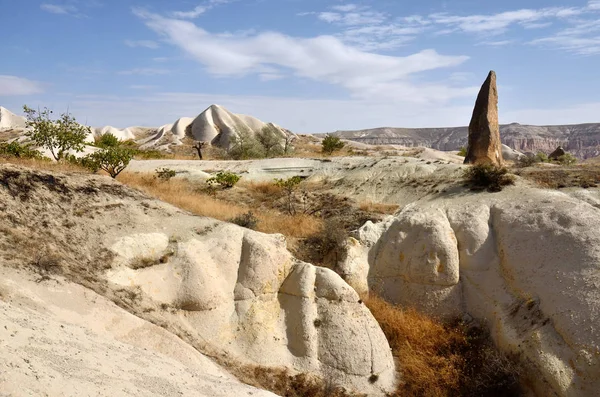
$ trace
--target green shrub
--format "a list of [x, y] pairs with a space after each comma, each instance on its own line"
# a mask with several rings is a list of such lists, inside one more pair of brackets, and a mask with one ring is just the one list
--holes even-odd
[[461, 147], [460, 147], [458, 152], [457, 155], [462, 157], [466, 157], [467, 153], [467, 148], [463, 146]]
[[538, 152], [535, 156], [535, 162], [545, 163], [549, 162], [549, 160], [548, 155], [542, 152]]
[[35, 145], [43, 147], [50, 151], [55, 160], [59, 161], [71, 150], [78, 152], [82, 151], [85, 144], [85, 140], [90, 132], [90, 128], [79, 124], [70, 114], [66, 113], [61, 114], [60, 118], [55, 120], [51, 118], [52, 111], [47, 108], [37, 111], [25, 105], [24, 109], [27, 119], [27, 127], [31, 128], [26, 134], [34, 143]]
[[509, 174], [507, 168], [488, 164], [479, 164], [471, 166], [464, 170], [463, 177], [466, 183], [470, 185], [473, 190], [486, 190], [490, 192], [499, 192], [505, 186], [514, 184], [514, 176]]
[[106, 133], [100, 136], [101, 137], [96, 138], [95, 143], [96, 146], [102, 148], [115, 147], [120, 145], [120, 142], [118, 138], [114, 135], [110, 133]]
[[162, 180], [167, 181], [176, 176], [176, 171], [168, 168], [157, 168], [155, 172], [157, 177]]
[[217, 184], [224, 188], [231, 188], [242, 178], [238, 175], [230, 172], [224, 171], [225, 172], [220, 172], [216, 174], [217, 175], [206, 180], [207, 185]]
[[573, 156], [573, 155], [569, 153], [565, 153], [565, 154], [559, 157], [558, 156], [557, 162], [558, 162], [563, 165], [571, 165], [577, 162], [577, 158]]
[[80, 160], [83, 165], [95, 172], [100, 169], [104, 170], [113, 178], [115, 178], [126, 168], [133, 157], [133, 153], [131, 149], [120, 147], [109, 147], [98, 151], [86, 156]]
[[270, 157], [282, 154], [284, 150], [283, 148], [284, 144], [284, 139], [278, 132], [276, 128], [272, 125], [266, 125], [263, 129], [256, 134], [256, 138], [262, 147], [264, 151], [265, 157], [269, 158]]
[[41, 159], [44, 157], [40, 151], [33, 149], [28, 145], [21, 145], [16, 141], [8, 143], [4, 142], [0, 143], [0, 156], [14, 157], [18, 158]]
[[231, 136], [230, 140], [229, 155], [236, 160], [242, 160], [254, 158], [260, 158], [265, 157], [265, 151], [262, 145], [255, 138], [250, 130], [245, 127], [239, 127], [237, 130], [237, 134]]
[[252, 211], [250, 211], [246, 213], [238, 216], [231, 219], [230, 222], [249, 229], [256, 230], [256, 228], [259, 222], [259, 219], [254, 215]]
[[323, 139], [322, 144], [322, 151], [327, 154], [331, 155], [334, 151], [341, 150], [345, 145], [344, 141], [343, 143], [340, 138], [332, 135], [327, 134], [325, 138]]

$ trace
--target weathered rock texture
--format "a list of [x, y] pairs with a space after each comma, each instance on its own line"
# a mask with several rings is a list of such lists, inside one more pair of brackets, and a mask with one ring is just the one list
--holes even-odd
[[491, 164], [499, 166], [503, 162], [498, 120], [498, 95], [495, 72], [491, 70], [478, 95], [469, 127], [467, 153], [464, 164]]
[[597, 226], [600, 222], [600, 196], [597, 191], [579, 191], [574, 198], [564, 193], [515, 187], [494, 195], [478, 194], [438, 200], [426, 200], [408, 205], [398, 214], [379, 224], [367, 223], [349, 245], [349, 256], [341, 266], [341, 273], [357, 290], [377, 292], [391, 302], [416, 307], [432, 314], [449, 318], [467, 314], [486, 323], [497, 345], [506, 352], [515, 353], [525, 363], [538, 395], [583, 396], [594, 395], [600, 387], [600, 285], [600, 235]]
[[[316, 375], [353, 390], [377, 396], [394, 389], [396, 382], [396, 370], [387, 340], [379, 326], [356, 292], [333, 271], [298, 261], [291, 256], [281, 235], [267, 235], [211, 219], [192, 216], [171, 206], [149, 198], [106, 177], [73, 174], [69, 177], [0, 164], [0, 254], [4, 266], [37, 270], [44, 285], [63, 288], [61, 280], [56, 281], [54, 275], [64, 275], [71, 282], [79, 283], [114, 301], [139, 317], [161, 326], [201, 352], [222, 362], [282, 368]], [[28, 372], [20, 378], [35, 390], [44, 389], [34, 372]], [[25, 356], [29, 360], [41, 360], [44, 352], [36, 350]], [[72, 300], [73, 311], [83, 310], [77, 300]], [[5, 312], [0, 311], [0, 323], [4, 324]], [[148, 382], [163, 382], [152, 375]]]
[[[543, 152], [549, 155], [559, 144], [575, 156], [582, 159], [600, 156], [600, 123], [595, 123], [572, 125], [541, 126], [527, 125], [513, 123], [500, 126], [501, 142], [512, 148], [522, 152]], [[467, 146], [468, 127], [449, 127], [447, 128], [421, 128], [417, 129], [403, 128], [380, 128], [352, 131], [339, 131], [332, 133], [343, 138], [372, 145], [400, 145], [410, 147], [426, 147], [444, 151], [454, 151]]]

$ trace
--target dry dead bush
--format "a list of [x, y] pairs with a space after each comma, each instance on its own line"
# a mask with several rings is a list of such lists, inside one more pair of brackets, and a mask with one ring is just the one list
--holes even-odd
[[377, 296], [371, 296], [363, 300], [380, 325], [388, 340], [394, 356], [398, 360], [403, 382], [392, 396], [516, 396], [520, 394], [519, 381], [519, 367], [511, 360], [505, 357], [495, 350], [487, 334], [477, 327], [467, 327], [460, 323], [446, 325], [418, 312], [413, 309], [402, 309], [387, 302]]
[[[155, 178], [133, 173], [124, 173], [118, 178], [122, 183], [139, 189], [152, 196], [200, 216], [205, 216], [225, 221], [238, 217], [255, 208], [218, 199], [198, 190], [198, 185], [185, 180], [172, 180], [168, 183], [162, 183]], [[292, 216], [283, 214], [276, 211], [256, 208], [258, 220], [257, 230], [266, 233], [279, 233], [291, 237], [304, 238], [314, 234], [320, 229], [321, 221], [317, 218], [301, 214]]]
[[399, 209], [399, 205], [393, 204], [387, 204], [372, 202], [363, 202], [359, 204], [359, 208], [363, 211], [367, 212], [376, 213], [387, 215], [393, 215]]

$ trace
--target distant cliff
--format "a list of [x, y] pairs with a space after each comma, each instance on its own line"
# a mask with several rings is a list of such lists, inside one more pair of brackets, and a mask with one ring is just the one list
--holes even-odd
[[[501, 125], [500, 130], [501, 140], [506, 145], [523, 152], [552, 152], [557, 146], [561, 146], [576, 156], [583, 159], [600, 156], [600, 123], [554, 126], [536, 126], [514, 123], [507, 125]], [[446, 151], [458, 150], [462, 146], [467, 146], [468, 127], [451, 127], [449, 128], [380, 128], [352, 131], [338, 131], [333, 134], [342, 138], [369, 144], [384, 145], [392, 144], [412, 147], [421, 146]]]

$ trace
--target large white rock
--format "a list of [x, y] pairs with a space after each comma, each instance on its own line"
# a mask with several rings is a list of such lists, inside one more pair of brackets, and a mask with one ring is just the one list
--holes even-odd
[[[392, 390], [395, 384], [395, 369], [389, 346], [382, 331], [356, 292], [334, 272], [295, 260], [285, 248], [285, 241], [281, 235], [265, 235], [223, 223], [207, 233], [173, 244], [175, 252], [169, 262], [134, 271], [124, 258], [161, 256], [160, 248], [166, 249], [167, 236], [159, 233], [127, 235], [111, 243], [114, 252], [120, 252], [107, 276], [110, 281], [127, 288], [138, 288], [158, 302], [188, 313], [177, 321], [193, 331], [204, 341], [226, 351], [241, 360], [265, 366], [289, 366], [295, 370], [319, 375], [356, 390], [377, 394]], [[368, 381], [373, 374], [379, 376], [375, 384]]]
[[[589, 197], [584, 201], [563, 193], [521, 188], [511, 188], [497, 194], [470, 194], [444, 200], [425, 200], [408, 206], [395, 216], [395, 221], [384, 223], [386, 229], [375, 244], [372, 240], [373, 234], [364, 234], [363, 252], [354, 244], [351, 255], [340, 266], [346, 270], [357, 269], [355, 274], [345, 275], [345, 279], [363, 289], [365, 285], [394, 303], [413, 306], [438, 316], [451, 317], [467, 314], [486, 322], [497, 345], [504, 351], [518, 353], [529, 369], [539, 395], [580, 396], [594, 395], [600, 388], [600, 253], [600, 209], [588, 203], [593, 200]], [[360, 258], [368, 263], [357, 263]]]

